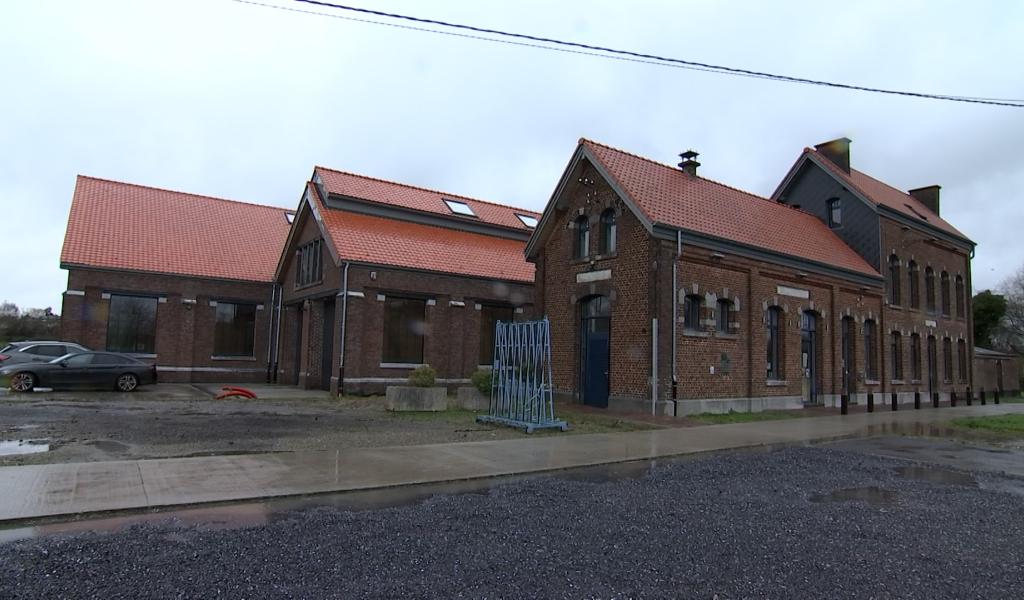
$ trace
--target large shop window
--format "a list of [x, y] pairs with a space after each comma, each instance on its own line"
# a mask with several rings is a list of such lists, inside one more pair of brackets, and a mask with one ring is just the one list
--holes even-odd
[[238, 304], [222, 302], [218, 302], [216, 308], [216, 317], [214, 335], [214, 355], [226, 357], [254, 357], [254, 345], [256, 314], [256, 306], [251, 304]]
[[864, 347], [865, 377], [867, 380], [878, 381], [877, 351], [878, 347], [877, 340], [876, 323], [872, 320], [865, 320], [864, 325]]
[[159, 299], [153, 297], [110, 295], [106, 350], [115, 352], [149, 354], [155, 354], [156, 314]]
[[509, 306], [481, 305], [481, 323], [479, 357], [479, 365], [491, 365], [493, 362], [495, 335], [495, 326], [498, 321], [509, 323], [514, 320], [514, 308]]
[[768, 309], [767, 318], [767, 354], [766, 375], [769, 380], [781, 380], [784, 376], [782, 368], [782, 347], [781, 330], [782, 312], [780, 308], [776, 307], [772, 307]]
[[322, 282], [322, 239], [317, 239], [309, 242], [298, 248], [296, 252], [296, 287], [300, 287], [317, 283]]
[[414, 364], [422, 364], [424, 355], [425, 301], [421, 299], [402, 298], [389, 296], [385, 298], [384, 315], [383, 363]]

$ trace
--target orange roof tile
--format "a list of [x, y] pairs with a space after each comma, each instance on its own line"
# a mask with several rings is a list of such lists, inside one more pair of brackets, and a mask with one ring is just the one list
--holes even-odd
[[525, 242], [521, 241], [381, 217], [330, 209], [326, 210], [320, 205], [320, 213], [341, 260], [345, 260], [502, 280], [533, 282], [534, 266], [526, 261], [523, 253]]
[[[532, 231], [515, 215], [520, 214], [539, 218], [540, 214], [533, 211], [398, 183], [330, 169], [318, 166], [316, 169], [329, 193], [378, 203], [387, 204], [417, 211], [434, 213], [459, 219], [477, 220], [494, 225], [506, 227], [522, 231]], [[449, 199], [467, 203], [476, 215], [476, 218], [454, 214], [442, 200]]]
[[606, 169], [621, 189], [625, 191], [652, 222], [659, 223], [872, 276], [879, 276], [878, 272], [813, 215], [705, 178], [692, 176], [679, 169], [582, 138], [581, 142]]
[[119, 269], [233, 280], [272, 282], [279, 256], [290, 227], [285, 217], [289, 210], [94, 178], [80, 175], [77, 180], [61, 257], [61, 265]]
[[811, 148], [805, 148], [803, 153], [814, 155], [827, 169], [841, 180], [851, 185], [864, 197], [875, 204], [882, 205], [901, 213], [916, 220], [922, 220], [948, 233], [967, 240], [966, 236], [949, 223], [938, 216], [918, 200], [909, 194], [891, 186], [855, 169], [848, 174], [835, 164], [823, 154]]

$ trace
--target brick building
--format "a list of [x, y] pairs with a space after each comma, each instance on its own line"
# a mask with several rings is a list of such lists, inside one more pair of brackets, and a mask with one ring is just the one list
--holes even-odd
[[[863, 402], [867, 393], [904, 392], [903, 401], [912, 401], [912, 391], [927, 382], [913, 366], [911, 339], [942, 337], [945, 365], [952, 342], [970, 344], [969, 299], [969, 255], [974, 245], [938, 217], [937, 192], [931, 210], [914, 197], [879, 183], [856, 185], [842, 178], [842, 157], [816, 150], [803, 153], [771, 201], [697, 176], [696, 153], [684, 153], [678, 169], [587, 140], [581, 140], [527, 246], [527, 257], [537, 265], [536, 310], [551, 317], [557, 393], [588, 404], [682, 415], [696, 412], [796, 407], [814, 403], [835, 404], [844, 392]], [[943, 313], [933, 314], [892, 303], [890, 277], [901, 271], [880, 269], [883, 244], [896, 249], [899, 260], [911, 260], [934, 273], [942, 272]], [[934, 390], [945, 394], [970, 382], [947, 369], [950, 378], [934, 382]], [[914, 222], [903, 210], [898, 217], [885, 211], [895, 197], [927, 217]], [[897, 375], [886, 367], [894, 347], [909, 376]], [[824, 197], [814, 178], [832, 178], [835, 190]], [[949, 313], [954, 297], [948, 286], [956, 279], [956, 313]], [[875, 236], [860, 236], [872, 220], [874, 214]], [[935, 359], [935, 342], [928, 341], [929, 356]], [[834, 209], [830, 223], [825, 207]], [[926, 373], [936, 373], [934, 361]], [[836, 195], [841, 203], [827, 204]]]
[[973, 368], [974, 382], [978, 392], [984, 391], [990, 395], [997, 390], [1005, 397], [1019, 395], [1021, 388], [1020, 357], [1016, 355], [979, 347], [975, 347]]
[[304, 192], [277, 270], [278, 287], [283, 291], [277, 381], [309, 388], [342, 389], [348, 393], [382, 392], [385, 385], [405, 382], [411, 369], [425, 363], [435, 368], [439, 381], [452, 386], [468, 383], [473, 370], [492, 361], [494, 322], [532, 315], [533, 266], [526, 262], [522, 251], [539, 215], [533, 212], [459, 196], [317, 167]]
[[81, 176], [77, 178], [60, 265], [68, 271], [68, 287], [64, 293], [61, 317], [62, 337], [94, 349], [126, 352], [156, 363], [160, 381], [259, 381], [267, 379], [271, 337], [273, 281], [280, 251], [288, 234], [291, 211], [282, 209]]

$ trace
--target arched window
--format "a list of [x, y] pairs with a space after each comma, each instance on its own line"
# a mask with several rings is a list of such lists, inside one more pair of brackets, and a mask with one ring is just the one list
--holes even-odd
[[893, 331], [891, 335], [891, 351], [892, 373], [891, 378], [895, 380], [903, 380], [902, 337], [899, 331]]
[[919, 288], [919, 277], [920, 279], [919, 267], [915, 261], [910, 261], [908, 265], [908, 274], [909, 304], [910, 308], [916, 309], [920, 307]]
[[783, 319], [780, 307], [769, 307], [767, 314], [767, 322], [766, 375], [769, 380], [779, 380], [783, 379], [782, 332], [781, 324]]
[[951, 382], [953, 378], [952, 340], [947, 337], [943, 339], [943, 369], [944, 381]]
[[935, 288], [935, 278], [933, 269], [931, 267], [927, 267], [925, 271], [925, 302], [927, 311], [934, 313], [936, 309]]
[[732, 302], [727, 299], [719, 299], [717, 302], [716, 328], [719, 333], [729, 333], [729, 324], [730, 312], [732, 309]]
[[968, 379], [968, 361], [966, 343], [963, 339], [957, 341], [957, 347], [959, 366], [959, 377], [962, 382], [966, 382]]
[[703, 298], [698, 295], [693, 294], [685, 296], [683, 306], [684, 329], [690, 331], [696, 331], [700, 330], [700, 310], [703, 303]]
[[864, 321], [863, 327], [864, 341], [865, 380], [878, 381], [877, 355], [877, 338], [876, 325], [874, 321], [869, 319]]
[[616, 214], [614, 209], [609, 208], [602, 213], [600, 218], [601, 228], [600, 254], [610, 254], [615, 252], [617, 244], [617, 235]]
[[956, 310], [956, 316], [959, 318], [965, 318], [965, 293], [964, 280], [961, 275], [957, 275], [955, 279]]
[[574, 251], [575, 258], [586, 258], [589, 254], [590, 239], [589, 224], [589, 219], [584, 215], [580, 215], [575, 221], [576, 231]]
[[900, 266], [900, 261], [896, 255], [891, 255], [889, 258], [889, 304], [897, 306], [901, 304], [901, 289]]
[[921, 378], [921, 340], [919, 335], [915, 333], [911, 335], [911, 351], [910, 355], [911, 373], [912, 380], [919, 381]]
[[941, 286], [941, 308], [943, 316], [949, 316], [951, 313], [951, 304], [950, 277], [948, 272], [944, 271], [941, 274], [940, 282]]

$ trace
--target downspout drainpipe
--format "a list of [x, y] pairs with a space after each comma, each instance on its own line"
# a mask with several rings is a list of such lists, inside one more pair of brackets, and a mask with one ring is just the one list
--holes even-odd
[[273, 365], [272, 359], [273, 355], [274, 316], [275, 314], [274, 309], [276, 305], [277, 285], [276, 282], [272, 287], [272, 294], [269, 305], [269, 313], [270, 317], [268, 325], [267, 370], [266, 383], [272, 383]]
[[677, 328], [679, 303], [678, 302], [678, 263], [681, 257], [682, 249], [681, 231], [677, 230], [677, 245], [675, 257], [673, 264], [672, 287], [673, 300], [672, 303], [672, 319], [671, 323], [672, 337], [672, 380], [673, 384], [672, 395], [672, 399], [676, 400], [678, 396], [678, 369], [677, 365], [678, 349], [677, 350], [678, 343]]
[[338, 377], [338, 396], [344, 395], [344, 379], [346, 335], [348, 292], [348, 276], [350, 263], [346, 262], [343, 269], [342, 278], [343, 282], [342, 286], [343, 290], [341, 323], [340, 329], [339, 355], [340, 353]]
[[274, 343], [273, 368], [273, 380], [275, 384], [278, 379], [280, 352], [280, 338], [281, 332], [283, 287], [278, 284], [274, 285], [278, 289], [276, 311], [276, 333]]
[[657, 415], [658, 379], [658, 336], [657, 332], [658, 324], [658, 319], [652, 317], [652, 327], [651, 331], [652, 335], [652, 374], [651, 397], [651, 405], [652, 415]]

